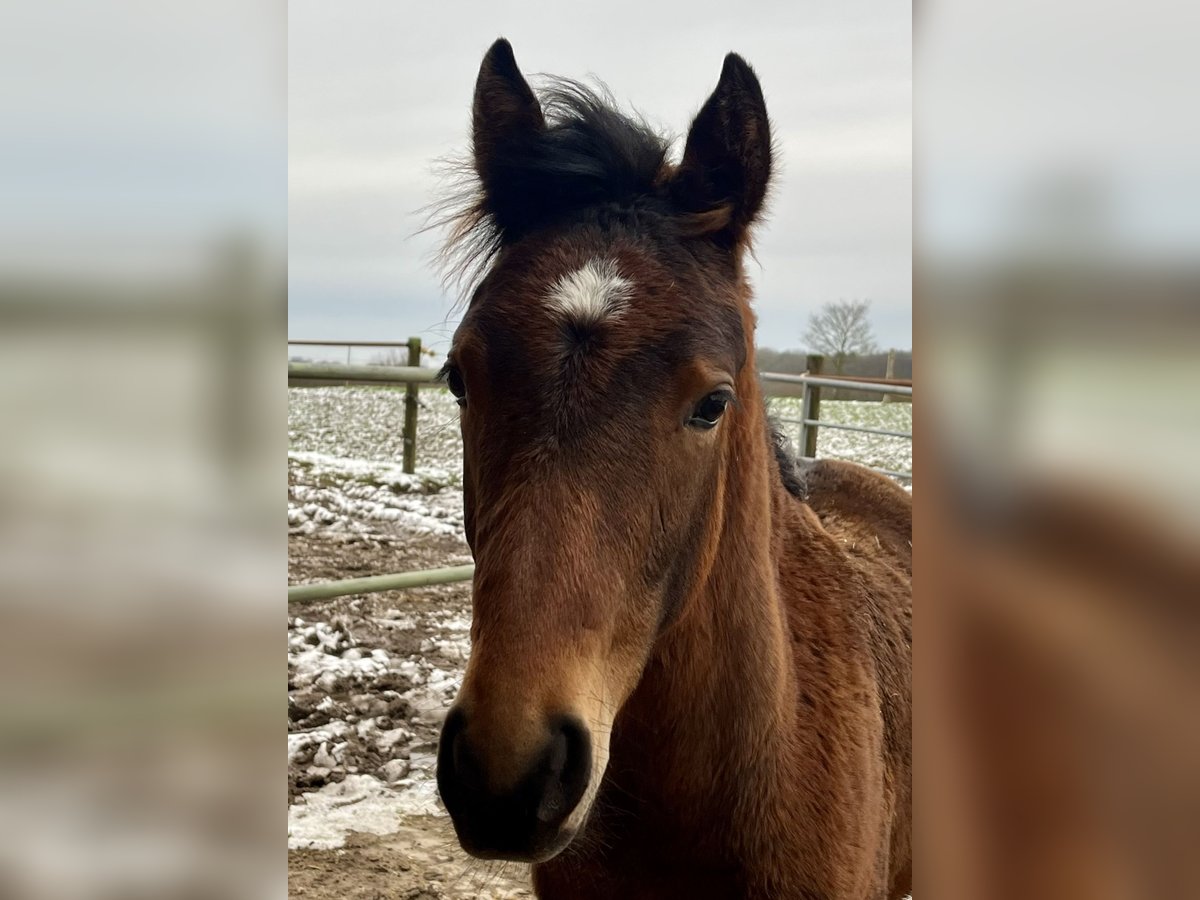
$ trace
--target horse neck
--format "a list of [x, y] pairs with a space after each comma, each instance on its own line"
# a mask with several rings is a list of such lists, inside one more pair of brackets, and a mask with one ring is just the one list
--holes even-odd
[[682, 815], [702, 815], [705, 804], [760, 819], [774, 812], [766, 807], [780, 793], [772, 789], [774, 779], [784, 776], [787, 735], [793, 729], [795, 689], [786, 619], [778, 595], [775, 551], [782, 486], [774, 465], [756, 379], [752, 367], [747, 385], [739, 385], [739, 423], [728, 450], [721, 501], [713, 511], [712, 568], [686, 600], [683, 615], [659, 638], [640, 686], [628, 705], [632, 748], [651, 766], [639, 766], [649, 775], [643, 788], [661, 793], [660, 801], [694, 806]]

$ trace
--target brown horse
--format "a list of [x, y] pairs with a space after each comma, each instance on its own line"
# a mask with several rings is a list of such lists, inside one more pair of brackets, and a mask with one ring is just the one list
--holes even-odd
[[474, 199], [459, 212], [451, 245], [481, 276], [453, 342], [444, 377], [461, 404], [467, 536], [476, 560], [471, 655], [460, 694], [443, 727], [438, 758], [438, 785], [463, 847], [474, 856], [532, 862], [535, 891], [544, 898], [887, 898], [910, 891], [911, 500], [898, 486], [865, 468], [830, 461], [799, 467], [772, 437], [754, 365], [754, 320], [742, 262], [767, 191], [772, 154], [767, 114], [757, 76], [738, 55], [727, 55], [718, 85], [691, 125], [680, 163], [670, 163], [666, 140], [577, 83], [561, 81], [539, 99], [521, 75], [508, 42], [500, 40], [482, 61], [473, 106]]

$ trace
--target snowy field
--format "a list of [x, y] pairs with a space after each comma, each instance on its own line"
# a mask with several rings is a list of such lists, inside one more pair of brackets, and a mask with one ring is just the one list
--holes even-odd
[[[289, 848], [303, 854], [338, 849], [340, 863], [321, 856], [299, 868], [307, 871], [326, 866], [378, 866], [425, 835], [434, 835], [433, 849], [387, 876], [407, 878], [434, 897], [530, 897], [525, 875], [488, 872], [481, 882], [456, 846], [433, 783], [437, 732], [459, 685], [469, 646], [469, 583], [339, 599], [288, 610]], [[416, 475], [401, 472], [404, 391], [386, 387], [289, 389], [289, 584], [459, 564], [471, 560], [464, 536], [458, 408], [446, 390], [432, 389], [421, 392]], [[896, 471], [911, 471], [911, 441], [825, 429], [819, 433], [818, 455], [845, 458]], [[911, 429], [911, 405], [825, 401], [821, 418], [899, 431]], [[776, 416], [799, 419], [799, 399], [776, 399], [771, 404]], [[320, 883], [303, 888], [311, 896], [320, 896]], [[343, 854], [383, 854], [356, 860]], [[796, 440], [797, 426], [785, 426]], [[409, 829], [405, 842], [394, 839]]]

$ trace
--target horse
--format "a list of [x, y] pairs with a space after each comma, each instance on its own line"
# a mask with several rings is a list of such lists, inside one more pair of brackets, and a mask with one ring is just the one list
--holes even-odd
[[484, 56], [474, 93], [468, 191], [443, 216], [454, 266], [470, 272], [466, 305], [441, 374], [460, 406], [466, 536], [475, 560], [469, 661], [437, 746], [437, 786], [462, 848], [474, 857], [531, 863], [533, 889], [540, 898], [897, 898], [911, 892], [911, 495], [867, 468], [837, 461], [797, 462], [777, 436], [765, 409], [755, 368], [754, 321], [744, 263], [767, 194], [774, 152], [763, 94], [755, 71], [736, 53], [726, 56], [717, 86], [692, 121], [679, 162], [670, 159], [670, 142], [637, 117], [621, 112], [605, 90], [560, 78], [535, 94], [502, 38]]

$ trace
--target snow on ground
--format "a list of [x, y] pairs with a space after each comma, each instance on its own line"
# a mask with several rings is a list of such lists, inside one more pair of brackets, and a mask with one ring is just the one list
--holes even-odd
[[387, 539], [399, 530], [413, 534], [461, 534], [463, 530], [463, 510], [461, 490], [449, 487], [449, 479], [443, 470], [424, 468], [415, 475], [405, 475], [399, 465], [359, 459], [343, 459], [313, 452], [288, 452], [289, 490], [288, 527], [306, 535], [320, 531], [378, 539]]
[[[353, 599], [315, 614], [288, 617], [289, 848], [339, 848], [350, 831], [390, 834], [407, 815], [444, 815], [436, 794], [434, 771], [437, 731], [458, 689], [469, 648], [469, 614], [461, 585], [455, 602], [397, 601], [395, 610]], [[385, 387], [331, 387], [289, 390], [288, 531], [299, 540], [353, 541], [374, 548], [448, 539], [465, 554], [458, 408], [446, 390], [422, 390], [416, 475], [401, 471], [404, 391]], [[819, 430], [818, 455], [852, 459], [892, 471], [912, 471], [911, 441], [828, 429]], [[911, 431], [911, 404], [825, 401], [820, 408], [823, 419], [899, 431]], [[776, 416], [799, 419], [800, 400], [777, 398], [770, 403]], [[785, 424], [795, 443], [799, 426]]]
[[[317, 452], [333, 458], [367, 460], [397, 464], [403, 456], [404, 391], [388, 387], [289, 388], [289, 450], [303, 452]], [[451, 473], [455, 483], [460, 480], [462, 448], [458, 422], [459, 409], [449, 392], [441, 388], [424, 388], [419, 395], [418, 444], [417, 460], [421, 469], [428, 467]]]
[[436, 733], [459, 687], [468, 647], [468, 616], [432, 608], [417, 615], [388, 611], [371, 624], [383, 631], [412, 632], [414, 652], [402, 657], [361, 645], [354, 632], [361, 629], [358, 617], [335, 617], [333, 622], [288, 618], [289, 693], [288, 765], [297, 796], [289, 808], [289, 848], [329, 849], [340, 846], [350, 831], [386, 834], [396, 831], [398, 822], [407, 815], [442, 814], [434, 782]]
[[309, 535], [319, 533], [379, 542], [426, 534], [462, 535], [464, 527], [461, 486], [461, 442], [458, 431], [457, 406], [445, 390], [426, 390], [420, 394], [417, 473], [409, 475], [402, 472], [404, 392], [396, 389], [333, 387], [289, 390], [289, 477], [288, 522], [290, 531]]

